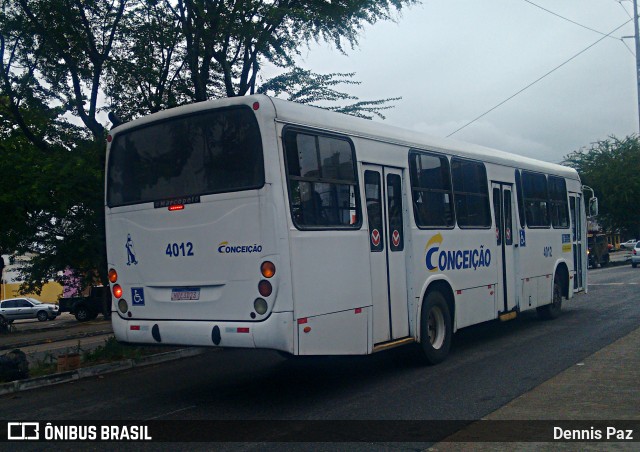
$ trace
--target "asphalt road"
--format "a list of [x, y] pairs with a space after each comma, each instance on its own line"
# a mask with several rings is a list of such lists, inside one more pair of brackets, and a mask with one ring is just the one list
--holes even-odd
[[[369, 356], [290, 360], [268, 351], [229, 350], [217, 351], [192, 358], [76, 382], [0, 398], [0, 418], [4, 420], [153, 420], [245, 419], [334, 420], [472, 420], [479, 419], [612, 342], [640, 327], [640, 269], [622, 266], [589, 271], [590, 291], [564, 304], [562, 317], [553, 321], [539, 321], [533, 312], [505, 324], [491, 323], [462, 330], [456, 335], [452, 352], [448, 360], [437, 366], [425, 367], [414, 364], [411, 349], [401, 348]], [[265, 445], [233, 443], [223, 449], [264, 448]], [[178, 449], [211, 449], [210, 445], [178, 445]], [[369, 450], [387, 446], [359, 443], [352, 447]], [[393, 447], [414, 450], [426, 444], [400, 444]], [[303, 445], [286, 444], [288, 449], [310, 447]], [[337, 448], [323, 445], [326, 450]]]

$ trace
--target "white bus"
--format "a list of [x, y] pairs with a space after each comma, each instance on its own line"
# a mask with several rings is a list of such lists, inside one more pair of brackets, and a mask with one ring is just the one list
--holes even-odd
[[109, 134], [106, 176], [106, 222], [109, 274], [113, 296], [113, 329], [119, 342], [274, 349], [294, 355], [368, 354], [403, 344], [419, 342], [427, 362], [436, 363], [446, 358], [455, 330], [495, 319], [509, 320], [520, 312], [536, 309], [543, 318], [557, 318], [563, 300], [586, 288], [586, 222], [581, 183], [574, 169], [460, 142], [436, 138], [337, 113], [262, 96], [249, 96], [203, 102], [154, 114], [114, 128]]

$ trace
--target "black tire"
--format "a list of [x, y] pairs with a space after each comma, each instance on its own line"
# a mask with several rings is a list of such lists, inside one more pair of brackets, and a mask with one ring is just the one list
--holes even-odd
[[0, 330], [7, 328], [11, 321], [7, 321], [4, 316], [0, 316]]
[[639, 264], [635, 263], [632, 262], [632, 268], [637, 268], [637, 265]]
[[81, 306], [76, 309], [75, 316], [78, 322], [84, 322], [90, 320], [91, 316], [91, 314], [87, 308], [83, 306]]
[[437, 290], [429, 293], [423, 303], [421, 315], [420, 343], [424, 360], [431, 365], [437, 364], [445, 360], [450, 350], [453, 332], [451, 316], [447, 302], [443, 294]]
[[559, 317], [561, 313], [562, 303], [562, 289], [561, 285], [559, 281], [558, 274], [554, 278], [554, 282], [552, 296], [552, 301], [550, 304], [537, 308], [537, 313], [540, 318], [546, 320], [550, 320], [555, 319]]
[[46, 311], [38, 311], [37, 316], [38, 321], [43, 322], [47, 320], [48, 319], [48, 315]]

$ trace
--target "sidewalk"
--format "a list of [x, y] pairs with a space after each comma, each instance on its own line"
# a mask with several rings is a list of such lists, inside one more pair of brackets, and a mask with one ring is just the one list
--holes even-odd
[[[633, 332], [595, 353], [576, 365], [568, 369], [488, 415], [482, 420], [567, 420], [640, 421], [640, 327]], [[602, 448], [624, 450], [638, 450], [638, 437], [635, 442], [619, 443], [579, 442], [560, 442], [538, 443], [533, 442], [513, 443], [503, 443], [487, 442], [481, 443], [455, 442], [457, 438], [461, 438], [472, 429], [474, 425], [460, 431], [429, 449], [436, 451], [465, 451], [471, 449], [475, 451], [550, 450], [604, 450]], [[640, 436], [640, 431], [635, 431], [635, 436]]]

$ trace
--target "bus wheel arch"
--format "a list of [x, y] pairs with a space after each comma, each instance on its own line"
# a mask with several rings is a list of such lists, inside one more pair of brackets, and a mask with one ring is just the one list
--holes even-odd
[[568, 269], [565, 263], [560, 263], [557, 267], [555, 272], [553, 281], [551, 303], [537, 308], [537, 313], [540, 318], [546, 320], [550, 320], [558, 318], [561, 314], [562, 302], [562, 298], [564, 297], [568, 298], [569, 290], [569, 280]]
[[560, 262], [557, 266], [554, 275], [554, 281], [558, 280], [561, 286], [562, 295], [565, 299], [569, 299], [569, 289], [570, 285], [569, 273], [567, 265], [565, 262]]
[[419, 335], [420, 339], [421, 357], [423, 361], [429, 364], [436, 364], [442, 362], [447, 356], [451, 346], [454, 327], [455, 307], [453, 292], [449, 284], [445, 281], [440, 280], [430, 284], [423, 298], [420, 313], [420, 330]]

